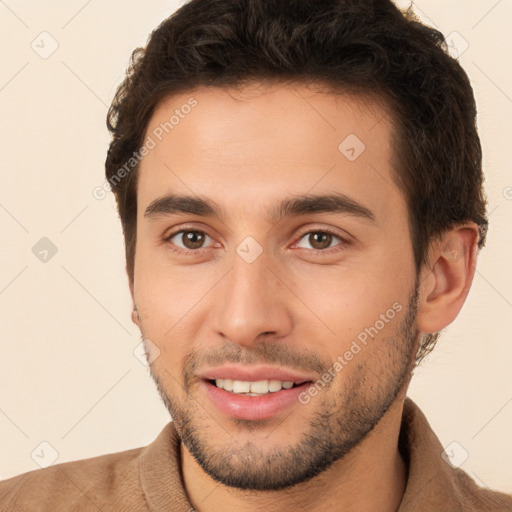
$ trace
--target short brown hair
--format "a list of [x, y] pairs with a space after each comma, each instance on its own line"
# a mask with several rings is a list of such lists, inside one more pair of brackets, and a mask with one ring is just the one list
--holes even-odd
[[[119, 172], [140, 148], [151, 116], [157, 104], [164, 98], [202, 86], [240, 86], [252, 81], [314, 82], [354, 93], [377, 95], [384, 99], [395, 119], [394, 154], [397, 172], [396, 179], [407, 201], [410, 231], [417, 271], [425, 263], [429, 246], [433, 239], [458, 223], [474, 221], [480, 228], [479, 248], [484, 246], [487, 227], [486, 202], [483, 190], [482, 159], [481, 148], [476, 126], [476, 106], [469, 79], [457, 61], [448, 54], [443, 35], [438, 31], [420, 23], [410, 9], [402, 13], [390, 0], [190, 0], [153, 31], [145, 48], [138, 48], [133, 52], [126, 77], [118, 89], [108, 113], [107, 122], [112, 138], [106, 161], [106, 176], [114, 192], [125, 238], [126, 266], [129, 279], [133, 282], [136, 236], [136, 215], [137, 162], [119, 180]], [[419, 359], [431, 351], [439, 333], [426, 336], [420, 348]]]

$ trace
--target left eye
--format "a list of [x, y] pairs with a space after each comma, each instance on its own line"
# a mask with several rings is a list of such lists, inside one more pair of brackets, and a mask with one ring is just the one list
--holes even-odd
[[[339, 236], [327, 231], [311, 231], [303, 235], [300, 240], [304, 240], [311, 245], [313, 250], [324, 250], [333, 246], [332, 244], [335, 239], [341, 242], [344, 242]], [[299, 241], [298, 247], [309, 249], [311, 247], [303, 246]]]

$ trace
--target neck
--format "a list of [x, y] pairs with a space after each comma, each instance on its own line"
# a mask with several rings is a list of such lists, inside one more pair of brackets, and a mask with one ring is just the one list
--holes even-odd
[[368, 512], [397, 512], [405, 489], [407, 477], [407, 468], [398, 448], [398, 442], [404, 398], [398, 397], [378, 424], [364, 439], [345, 456], [319, 475], [308, 481], [280, 491], [244, 491], [225, 486], [214, 480], [205, 473], [185, 447], [181, 444], [181, 461], [184, 481], [190, 500], [197, 512], [214, 512], [220, 510], [227, 512], [242, 510], [248, 512], [265, 510], [269, 512], [278, 512], [286, 510], [306, 510], [310, 512], [354, 512], [364, 510]]

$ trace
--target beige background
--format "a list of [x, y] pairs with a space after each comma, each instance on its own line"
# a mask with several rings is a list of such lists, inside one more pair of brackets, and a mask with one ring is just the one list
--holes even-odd
[[[0, 0], [0, 34], [3, 61], [0, 70], [0, 174], [0, 309], [1, 313], [0, 404], [0, 479], [38, 468], [36, 460], [49, 462], [53, 449], [39, 443], [46, 441], [58, 452], [58, 463], [147, 445], [169, 419], [146, 368], [132, 353], [140, 338], [130, 319], [130, 300], [124, 269], [122, 237], [111, 194], [101, 201], [94, 198], [91, 191], [103, 182], [103, 165], [109, 138], [105, 125], [105, 114], [134, 47], [144, 44], [150, 31], [180, 5], [175, 1], [64, 1]], [[479, 106], [479, 126], [484, 147], [491, 226], [487, 248], [482, 252], [472, 292], [459, 318], [446, 331], [436, 350], [415, 376], [409, 394], [422, 408], [444, 446], [456, 440], [455, 457], [470, 454], [461, 466], [481, 484], [512, 493], [512, 272], [510, 268], [512, 201], [511, 121], [512, 111], [511, 33], [512, 0], [417, 0], [414, 5], [420, 17], [449, 35], [459, 49], [465, 40], [469, 45], [460, 58], [475, 87]], [[59, 251], [44, 264], [31, 251], [42, 237], [48, 237]], [[58, 48], [51, 56], [45, 56], [56, 40]]]

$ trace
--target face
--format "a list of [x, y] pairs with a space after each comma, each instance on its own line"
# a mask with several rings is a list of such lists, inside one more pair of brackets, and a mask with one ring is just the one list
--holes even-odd
[[249, 86], [241, 91], [206, 87], [164, 100], [155, 111], [145, 134], [149, 150], [139, 168], [137, 236], [133, 293], [139, 316], [138, 323], [151, 358], [151, 373], [187, 450], [211, 477], [229, 486], [245, 489], [278, 489], [305, 481], [329, 467], [362, 441], [384, 415], [405, 383], [414, 356], [417, 285], [405, 199], [393, 180], [390, 142], [392, 125], [383, 107], [363, 97], [329, 94], [300, 85]]

